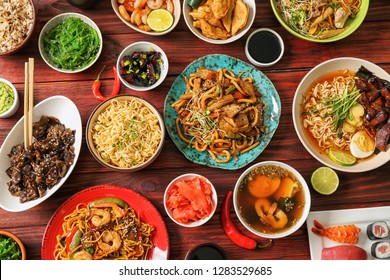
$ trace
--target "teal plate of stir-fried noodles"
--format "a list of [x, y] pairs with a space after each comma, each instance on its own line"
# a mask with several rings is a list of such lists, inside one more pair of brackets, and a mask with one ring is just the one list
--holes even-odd
[[[165, 99], [164, 114], [164, 120], [167, 131], [173, 141], [179, 150], [183, 153], [186, 158], [195, 163], [221, 169], [235, 170], [243, 167], [253, 161], [260, 155], [270, 142], [278, 126], [281, 112], [281, 105], [279, 96], [272, 82], [263, 73], [247, 63], [235, 58], [221, 54], [212, 54], [200, 58], [189, 64], [186, 68], [174, 81]], [[262, 114], [264, 131], [258, 135], [259, 144], [252, 149], [243, 153], [239, 153], [236, 155], [232, 155], [228, 162], [219, 162], [207, 151], [199, 151], [190, 144], [181, 138], [176, 127], [176, 121], [178, 117], [178, 113], [172, 105], [179, 100], [182, 95], [186, 93], [187, 85], [186, 80], [192, 74], [196, 72], [200, 68], [205, 68], [209, 70], [228, 69], [237, 77], [241, 73], [243, 73], [242, 78], [247, 77], [252, 78], [254, 87], [261, 93], [261, 101], [263, 105], [263, 110]], [[223, 157], [216, 157], [223, 160]]]

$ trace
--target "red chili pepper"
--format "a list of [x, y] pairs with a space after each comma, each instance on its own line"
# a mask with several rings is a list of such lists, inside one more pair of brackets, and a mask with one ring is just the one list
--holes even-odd
[[114, 82], [114, 86], [112, 91], [110, 95], [106, 97], [105, 95], [104, 97], [100, 91], [101, 82], [100, 81], [100, 76], [104, 69], [105, 69], [105, 65], [99, 73], [95, 81], [93, 82], [92, 89], [94, 95], [99, 101], [103, 101], [114, 96], [118, 95], [120, 89], [121, 83], [118, 75], [117, 74], [116, 68], [117, 67], [113, 66], [114, 78], [115, 78]]
[[232, 191], [229, 191], [226, 196], [222, 206], [221, 213], [221, 221], [225, 232], [232, 242], [241, 247], [247, 249], [260, 249], [269, 247], [272, 243], [271, 239], [264, 245], [259, 243], [255, 240], [244, 235], [239, 232], [234, 225], [230, 215], [230, 206], [232, 198]]

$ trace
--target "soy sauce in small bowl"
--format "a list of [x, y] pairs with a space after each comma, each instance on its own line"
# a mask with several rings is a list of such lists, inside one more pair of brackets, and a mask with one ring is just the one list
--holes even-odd
[[197, 245], [190, 250], [187, 254], [185, 258], [187, 260], [225, 260], [227, 259], [227, 255], [225, 251], [218, 245], [213, 243], [203, 243]]
[[278, 33], [271, 29], [265, 28], [261, 28], [256, 30], [250, 34], [246, 42], [245, 51], [246, 56], [251, 63], [257, 66], [264, 67], [268, 67], [273, 65], [279, 61], [282, 57], [284, 52], [284, 44], [282, 39]]

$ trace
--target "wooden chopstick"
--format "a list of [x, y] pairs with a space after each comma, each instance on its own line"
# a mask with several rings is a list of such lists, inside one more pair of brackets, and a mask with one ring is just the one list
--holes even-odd
[[32, 129], [33, 97], [34, 65], [34, 59], [29, 57], [29, 61], [25, 63], [25, 80], [24, 111], [24, 146], [26, 150], [32, 143]]

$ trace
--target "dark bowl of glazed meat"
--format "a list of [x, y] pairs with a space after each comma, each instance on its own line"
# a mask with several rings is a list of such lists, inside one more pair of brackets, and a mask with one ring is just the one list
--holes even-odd
[[168, 59], [164, 51], [158, 45], [148, 42], [137, 42], [126, 47], [119, 56], [117, 62], [117, 69], [121, 82], [127, 87], [136, 91], [147, 91], [155, 88], [163, 82], [167, 75], [169, 66]]

